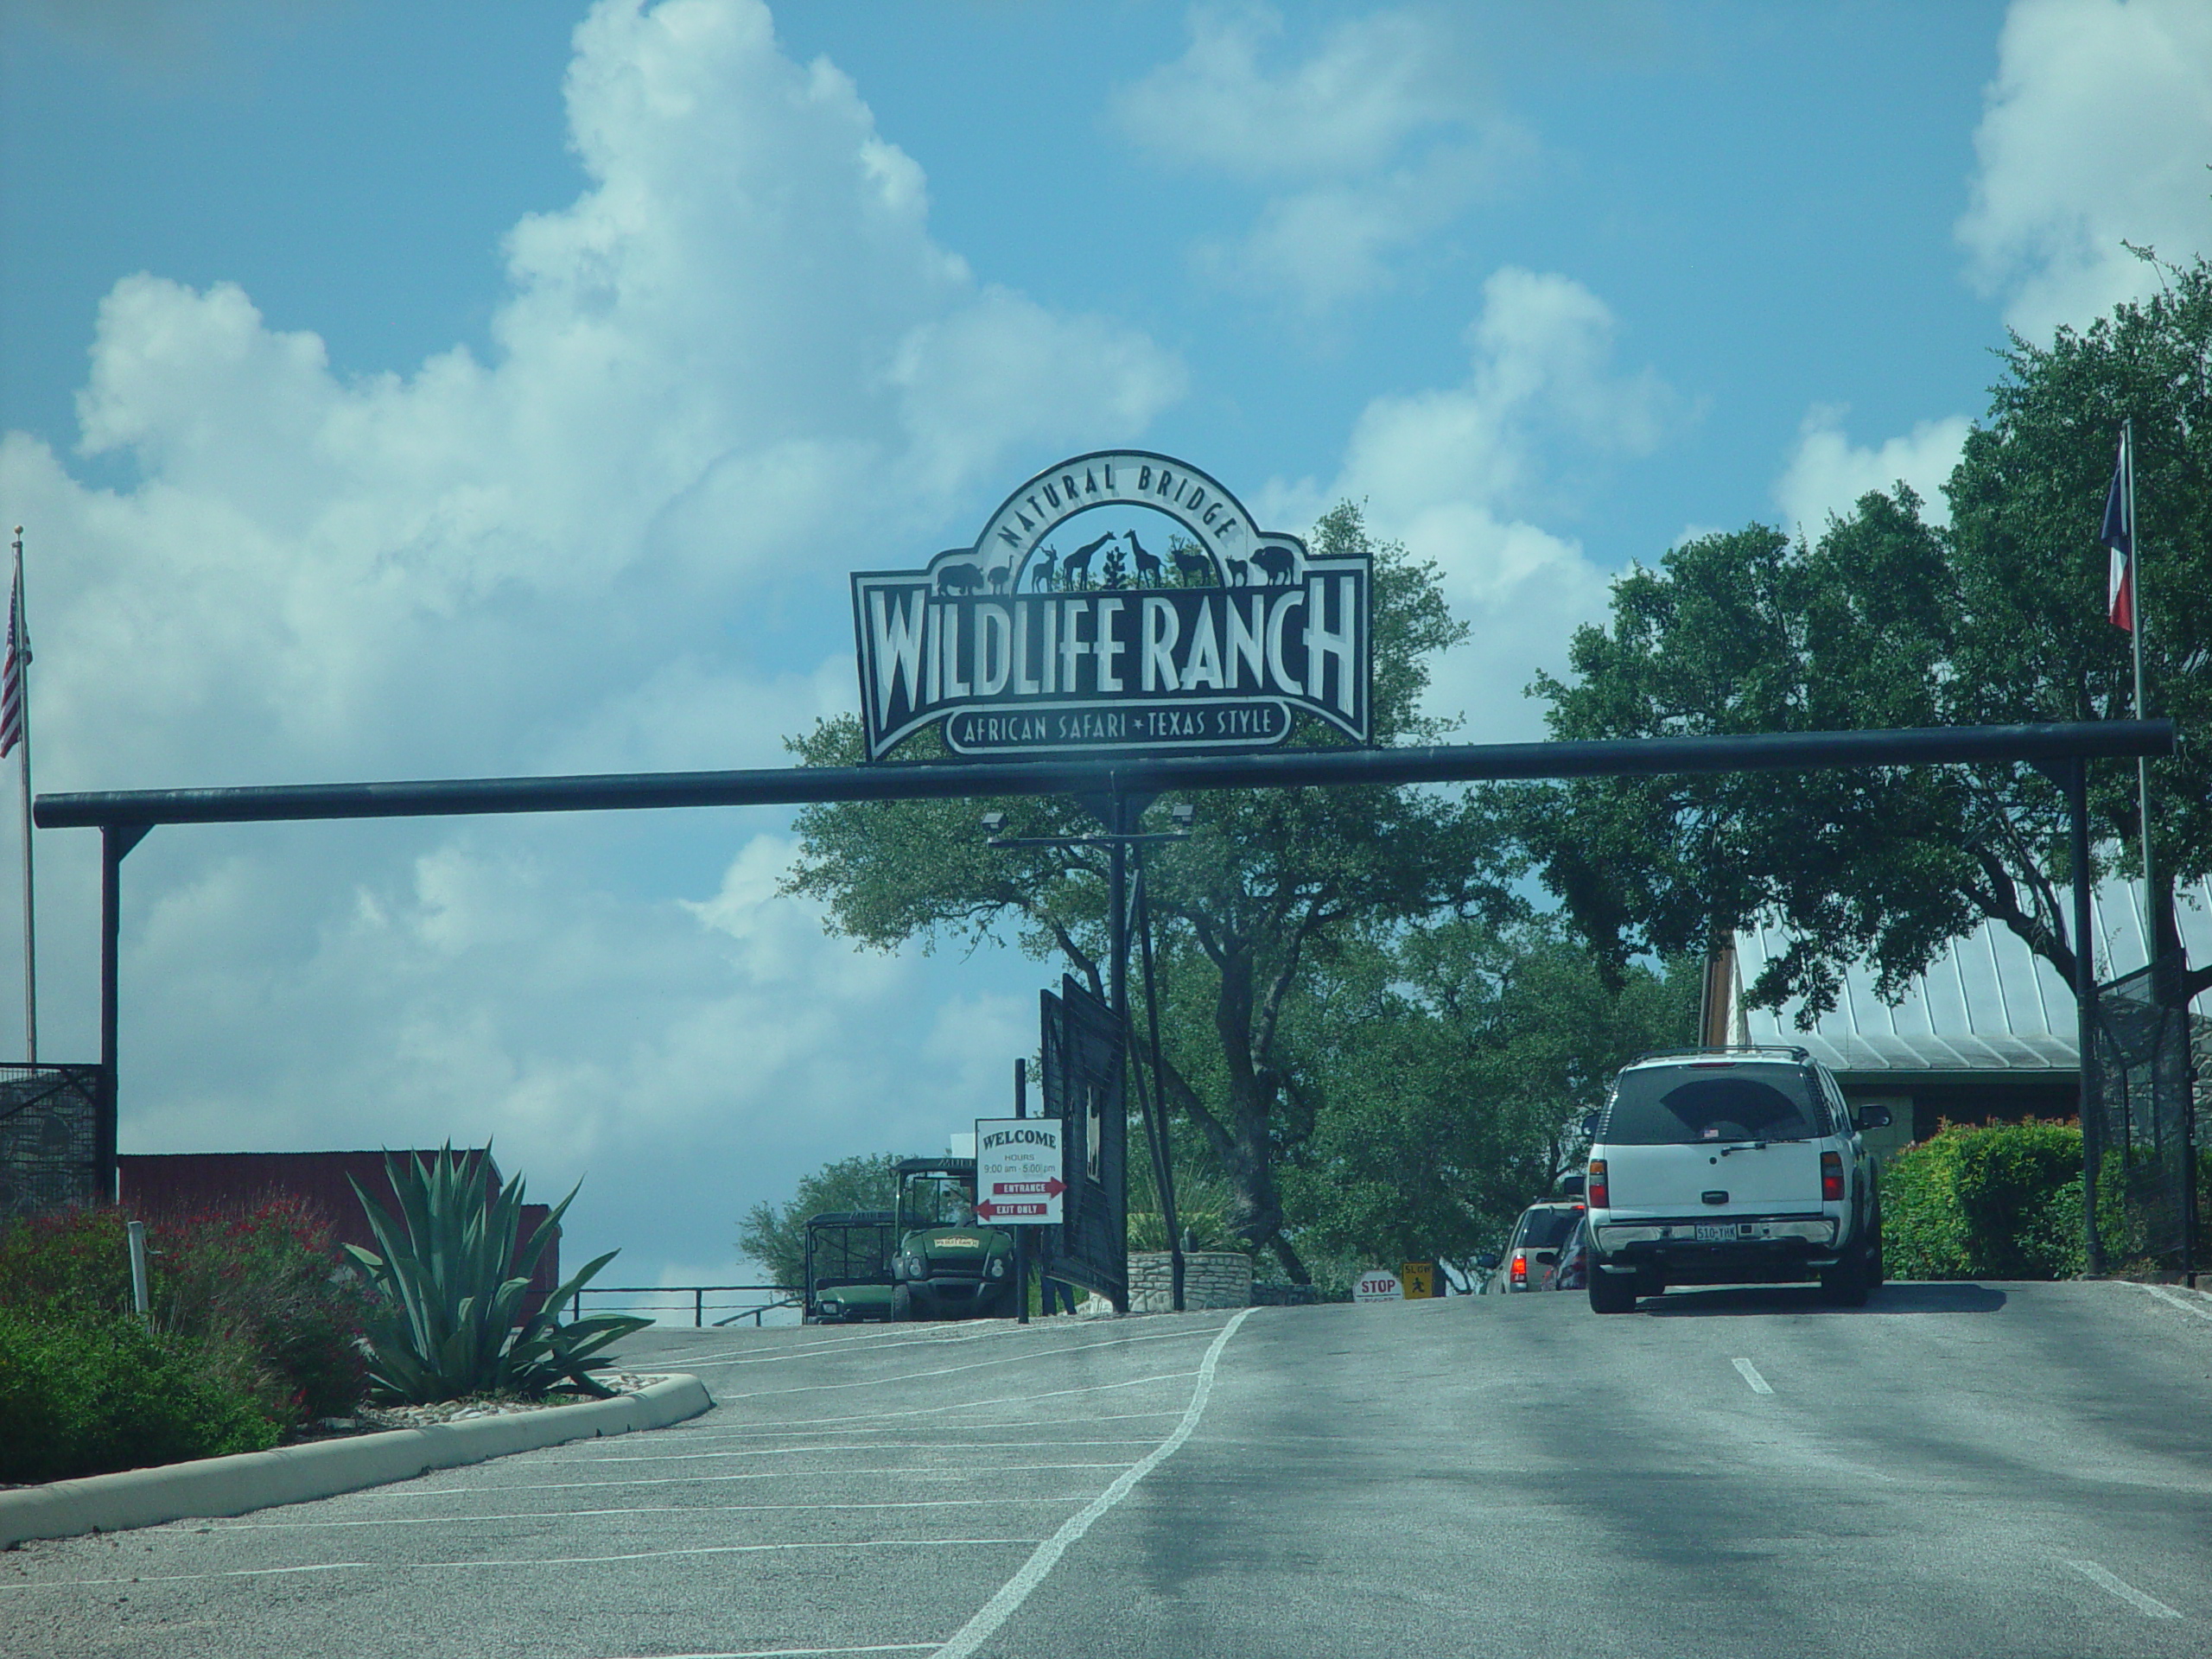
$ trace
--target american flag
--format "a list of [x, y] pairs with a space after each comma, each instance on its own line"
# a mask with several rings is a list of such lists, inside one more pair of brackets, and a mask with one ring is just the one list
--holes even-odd
[[0, 759], [3, 759], [25, 738], [26, 705], [24, 671], [33, 658], [23, 615], [22, 543], [16, 540], [5, 661], [0, 664]]
[[[2135, 601], [2133, 563], [2134, 531], [2132, 518], [2129, 485], [2132, 458], [2127, 440], [2124, 435], [2110, 486], [2099, 539], [2108, 548], [2107, 617], [2113, 625], [2133, 632], [2135, 624]], [[3, 731], [0, 733], [0, 745], [8, 741]], [[0, 757], [6, 753], [5, 747], [0, 747]]]

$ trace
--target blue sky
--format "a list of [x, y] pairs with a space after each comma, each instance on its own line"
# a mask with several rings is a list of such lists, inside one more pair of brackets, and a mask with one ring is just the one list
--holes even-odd
[[[1536, 734], [1522, 688], [1603, 605], [1609, 575], [1697, 528], [1807, 522], [1900, 476], [1934, 495], [2013, 327], [2038, 339], [2142, 289], [2123, 238], [2186, 258], [2212, 233], [2212, 11], [2182, 0], [1793, 6], [757, 5], [743, 0], [609, 5], [14, 0], [0, 18], [0, 514], [28, 526], [41, 788], [778, 764], [779, 736], [853, 702], [845, 576], [963, 543], [1008, 486], [1064, 454], [1130, 442], [1187, 455], [1293, 531], [1344, 494], [1440, 566], [1472, 639], [1439, 670], [1437, 699], [1478, 741]], [[1010, 952], [858, 957], [774, 887], [791, 847], [778, 814], [161, 832], [126, 867], [124, 1148], [373, 1145], [489, 1135], [541, 1185], [587, 1176], [576, 1246], [626, 1246], [625, 1274], [722, 1275], [738, 1211], [821, 1159], [886, 1144], [923, 1146], [998, 1098], [1044, 969]], [[89, 836], [41, 838], [46, 1054], [92, 1052], [94, 866]]]

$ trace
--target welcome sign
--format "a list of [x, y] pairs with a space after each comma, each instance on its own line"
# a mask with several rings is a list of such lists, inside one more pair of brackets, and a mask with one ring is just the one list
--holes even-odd
[[972, 546], [940, 552], [921, 570], [861, 572], [851, 578], [868, 756], [880, 760], [912, 734], [936, 723], [953, 752], [972, 756], [1198, 752], [1274, 747], [1290, 736], [1295, 713], [1310, 714], [1363, 743], [1370, 740], [1370, 567], [1366, 556], [1318, 557], [1296, 537], [1262, 531], [1237, 499], [1210, 475], [1175, 458], [1141, 451], [1106, 451], [1077, 457], [1038, 474], [1006, 499]]

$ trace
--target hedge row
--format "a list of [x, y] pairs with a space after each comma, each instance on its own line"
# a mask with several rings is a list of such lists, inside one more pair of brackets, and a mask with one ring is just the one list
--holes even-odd
[[124, 1215], [111, 1206], [64, 1210], [0, 1228], [0, 1480], [43, 1480], [266, 1446], [311, 1418], [350, 1413], [363, 1394], [366, 1364], [359, 1344], [367, 1299], [356, 1274], [338, 1263], [329, 1227], [305, 1205], [283, 1198], [250, 1211], [205, 1214], [149, 1226], [151, 1318], [134, 1315]]
[[[1908, 1147], [1890, 1163], [1882, 1176], [1885, 1264], [1890, 1276], [1906, 1279], [2064, 1279], [2084, 1272], [2082, 1130], [2073, 1122], [2032, 1121], [2012, 1125], [1945, 1126], [1932, 1138]], [[2148, 1260], [2125, 1211], [2117, 1179], [2106, 1180], [2098, 1217], [2109, 1260], [2120, 1270], [2167, 1265]], [[2205, 1148], [2200, 1160], [2200, 1215], [2212, 1213], [2212, 1148]]]

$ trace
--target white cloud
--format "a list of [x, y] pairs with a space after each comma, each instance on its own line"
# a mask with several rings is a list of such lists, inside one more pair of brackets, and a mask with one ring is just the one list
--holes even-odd
[[1162, 162], [1277, 188], [1243, 237], [1206, 243], [1197, 251], [1201, 266], [1226, 284], [1281, 296], [1313, 314], [1389, 285], [1392, 257], [1448, 224], [1528, 160], [1534, 144], [1484, 92], [1481, 67], [1449, 11], [1389, 11], [1338, 23], [1304, 60], [1274, 68], [1267, 49], [1284, 31], [1279, 13], [1257, 6], [1194, 9], [1186, 51], [1118, 93], [1114, 110], [1123, 131]]
[[1507, 267], [1484, 283], [1483, 309], [1468, 330], [1470, 373], [1458, 387], [1374, 399], [1356, 423], [1340, 474], [1328, 487], [1276, 485], [1268, 504], [1272, 510], [1313, 509], [1344, 497], [1364, 503], [1371, 528], [1442, 568], [1446, 597], [1472, 636], [1439, 665], [1430, 704], [1440, 712], [1466, 714], [1469, 741], [1509, 741], [1540, 735], [1540, 709], [1521, 695], [1538, 667], [1559, 671], [1574, 626], [1603, 615], [1609, 582], [1574, 541], [1531, 520], [1565, 509], [1554, 481], [1559, 462], [1569, 455], [1649, 453], [1681, 416], [1675, 397], [1650, 370], [1624, 373], [1613, 365], [1616, 323], [1610, 308], [1586, 288], [1564, 276]]
[[1796, 448], [1773, 492], [1785, 529], [1818, 537], [1832, 515], [1847, 516], [1859, 498], [1871, 491], [1890, 492], [1901, 480], [1922, 497], [1923, 518], [1933, 523], [1948, 523], [1948, 503], [1942, 489], [1960, 459], [1971, 423], [1963, 415], [1918, 423], [1908, 435], [1890, 438], [1875, 448], [1853, 445], [1842, 425], [1847, 410], [1835, 405], [1816, 405], [1805, 416]]
[[[1183, 389], [1181, 364], [1139, 333], [1099, 317], [1066, 316], [982, 280], [929, 233], [926, 182], [834, 67], [785, 58], [758, 0], [605, 1], [577, 28], [565, 94], [584, 192], [513, 228], [488, 359], [455, 347], [405, 375], [348, 376], [314, 333], [271, 330], [240, 288], [128, 276], [102, 304], [80, 406], [81, 448], [133, 482], [92, 488], [48, 444], [20, 433], [0, 441], [0, 504], [29, 528], [41, 786], [48, 789], [781, 762], [775, 739], [851, 702], [834, 633], [784, 625], [783, 608], [834, 614], [844, 572], [889, 547], [931, 547], [989, 481], [1071, 444], [1129, 441]], [[699, 1236], [819, 1158], [904, 1139], [939, 1145], [958, 1067], [901, 1061], [959, 1049], [958, 1030], [934, 1020], [911, 961], [856, 955], [766, 883], [789, 842], [708, 819], [160, 832], [126, 867], [124, 1147], [312, 1147], [498, 1135], [505, 1158], [550, 1183], [591, 1169], [584, 1223], [694, 1261]], [[89, 836], [46, 836], [48, 1054], [91, 1050]], [[1004, 1046], [995, 1015], [961, 1066]]]
[[2140, 297], [2156, 286], [2157, 276], [2121, 244], [2152, 245], [2165, 257], [2183, 260], [2212, 246], [2212, 16], [2202, 0], [2015, 0], [2000, 35], [1999, 67], [1975, 139], [1980, 165], [1971, 205], [1957, 227], [1975, 280], [1985, 292], [2005, 296], [2007, 321], [2031, 339], [2046, 339], [2058, 323], [2082, 327], [2120, 300]]

